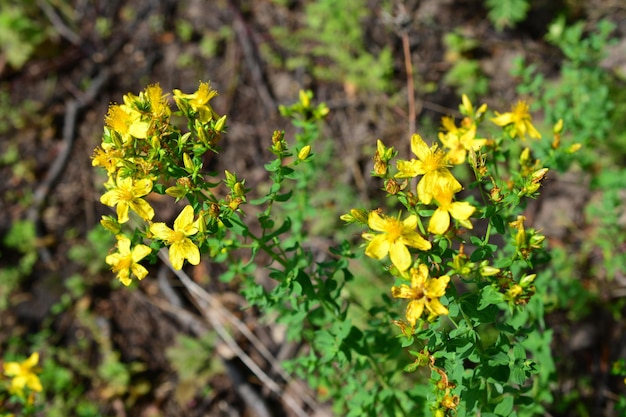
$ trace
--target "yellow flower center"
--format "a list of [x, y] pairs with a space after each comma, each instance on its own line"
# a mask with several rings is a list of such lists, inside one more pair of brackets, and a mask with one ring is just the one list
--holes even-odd
[[394, 242], [399, 239], [402, 235], [403, 229], [403, 224], [398, 219], [390, 218], [388, 222], [386, 230], [389, 241]]
[[434, 149], [428, 156], [425, 160], [422, 161], [422, 166], [425, 172], [430, 172], [435, 171], [439, 169], [447, 167], [446, 160], [446, 153], [438, 149]]
[[525, 102], [521, 101], [520, 101], [514, 106], [513, 111], [513, 115], [516, 123], [522, 122], [524, 119], [528, 119], [530, 116], [529, 111], [529, 107]]
[[113, 272], [117, 272], [130, 269], [131, 267], [132, 261], [131, 256], [127, 256], [125, 257], [120, 259], [118, 263], [113, 266]]
[[185, 234], [181, 231], [175, 231], [172, 233], [171, 242], [173, 243], [182, 241], [185, 237]]

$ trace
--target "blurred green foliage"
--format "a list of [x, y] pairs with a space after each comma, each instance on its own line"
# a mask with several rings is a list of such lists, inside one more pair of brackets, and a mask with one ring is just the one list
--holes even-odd
[[316, 79], [351, 84], [358, 89], [367, 92], [381, 92], [389, 90], [392, 71], [392, 61], [391, 48], [387, 46], [378, 46], [366, 40], [364, 26], [370, 16], [370, 11], [366, 0], [343, 2], [335, 0], [322, 0], [318, 1], [307, 1], [304, 6], [302, 27], [294, 32], [288, 27], [276, 26], [272, 28], [271, 33], [281, 46], [290, 53], [285, 60], [268, 49], [263, 50], [270, 57], [269, 61], [293, 71], [303, 69]]
[[46, 23], [41, 19], [37, 19], [38, 15], [38, 9], [35, 5], [35, 2], [27, 0], [19, 2], [8, 0], [0, 0], [0, 53], [13, 68], [18, 69], [24, 65], [34, 52], [38, 45], [44, 41], [49, 34]]

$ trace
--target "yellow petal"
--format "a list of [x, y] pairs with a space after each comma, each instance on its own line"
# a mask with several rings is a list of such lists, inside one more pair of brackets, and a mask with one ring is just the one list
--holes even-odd
[[198, 248], [191, 240], [186, 238], [181, 241], [179, 245], [181, 246], [185, 254], [185, 258], [189, 261], [190, 264], [194, 265], [198, 265], [200, 262], [200, 253]]
[[148, 246], [140, 244], [140, 245], [135, 246], [132, 251], [132, 259], [133, 263], [139, 262], [141, 260], [153, 251], [148, 247]]
[[142, 219], [147, 220], [151, 220], [154, 216], [155, 213], [152, 207], [143, 199], [138, 198], [130, 201], [130, 206]]
[[174, 222], [174, 230], [183, 232], [187, 235], [195, 234], [197, 232], [197, 228], [196, 228], [190, 227], [193, 225], [194, 213], [193, 208], [188, 204], [181, 212]]
[[411, 138], [411, 149], [414, 154], [422, 161], [426, 160], [430, 154], [430, 149], [419, 134], [413, 134]]
[[177, 270], [181, 270], [184, 263], [184, 252], [180, 250], [178, 243], [177, 241], [176, 243], [172, 244], [169, 250], [169, 258], [173, 268]]
[[17, 375], [21, 373], [21, 367], [19, 363], [15, 362], [9, 362], [3, 364], [4, 370], [5, 375], [9, 376], [13, 376]]
[[29, 369], [29, 370], [35, 366], [36, 366], [39, 360], [39, 353], [37, 352], [33, 352], [28, 359], [23, 362], [22, 366], [25, 368]]
[[454, 218], [458, 220], [467, 220], [475, 212], [475, 208], [470, 203], [466, 202], [455, 202], [450, 205], [449, 210], [450, 215]]
[[492, 118], [491, 121], [495, 124], [499, 126], [505, 126], [514, 122], [513, 114], [512, 113], [508, 113], [500, 114], [496, 112], [497, 117]]
[[402, 272], [407, 270], [411, 265], [412, 261], [410, 253], [408, 249], [402, 242], [396, 241], [391, 244], [389, 252], [391, 262]]
[[413, 231], [409, 233], [404, 233], [401, 239], [401, 242], [408, 246], [410, 246], [418, 249], [424, 251], [431, 250], [432, 246], [430, 242], [422, 237], [419, 233]]
[[[430, 188], [428, 185], [428, 180], [429, 174], [432, 174], [432, 172], [429, 172], [421, 178], [417, 185], [417, 192], [419, 200], [424, 204], [430, 204], [432, 200], [432, 185]], [[432, 175], [429, 177], [432, 178]]]
[[130, 285], [132, 281], [130, 278], [130, 273], [128, 269], [125, 269], [118, 272], [117, 277], [118, 279], [123, 285], [128, 286]]
[[119, 201], [116, 208], [116, 211], [119, 223], [126, 223], [129, 219], [129, 214], [128, 216], [129, 209], [129, 205], [127, 202], [123, 201]]
[[370, 242], [366, 248], [365, 253], [369, 257], [380, 260], [386, 257], [389, 252], [390, 244], [385, 235], [381, 234], [375, 236]]
[[403, 160], [397, 160], [396, 166], [399, 172], [394, 176], [397, 178], [413, 178], [424, 173], [422, 161], [413, 159], [409, 161]]
[[377, 211], [371, 211], [368, 216], [368, 226], [373, 230], [381, 232], [386, 230], [386, 223], [387, 223], [385, 219], [383, 219]]
[[175, 269], [179, 270], [183, 267], [184, 259], [188, 259], [191, 264], [196, 265], [200, 263], [200, 257], [199, 250], [195, 244], [189, 239], [185, 238], [180, 241], [175, 243], [171, 245], [169, 252], [172, 265]]
[[446, 307], [442, 305], [439, 299], [430, 299], [426, 304], [427, 309], [434, 315], [438, 316], [441, 315], [447, 315], [449, 311]]
[[406, 312], [406, 317], [409, 322], [414, 326], [416, 322], [422, 315], [424, 308], [424, 302], [423, 298], [418, 300], [413, 300], [408, 304]]
[[120, 191], [116, 189], [115, 189], [108, 191], [101, 196], [100, 201], [101, 203], [112, 207], [116, 205], [120, 200]]
[[540, 139], [541, 137], [541, 135], [529, 121], [526, 125], [526, 126], [528, 129], [528, 133], [531, 138]]
[[430, 298], [438, 298], [444, 295], [449, 281], [450, 280], [449, 276], [445, 275], [438, 278], [434, 278], [429, 280], [426, 284], [425, 291], [426, 295]]
[[149, 129], [149, 123], [145, 122], [141, 122], [137, 121], [138, 122], [133, 122], [129, 128], [129, 129], [128, 133], [133, 136], [137, 138], [143, 139], [147, 138], [147, 133]]
[[402, 284], [401, 286], [394, 286], [391, 288], [392, 296], [395, 298], [401, 298], [410, 299], [415, 298], [416, 294], [416, 293], [413, 289], [406, 285]]
[[150, 193], [152, 190], [153, 185], [151, 180], [149, 179], [143, 179], [136, 181], [133, 187], [132, 186], [134, 196], [139, 197], [144, 196]]
[[32, 390], [38, 392], [42, 392], [43, 388], [39, 379], [35, 374], [31, 374], [26, 377], [27, 381], [26, 385]]
[[403, 221], [403, 225], [406, 229], [413, 230], [417, 227], [418, 221], [418, 219], [416, 215], [410, 215]]
[[120, 235], [119, 235], [117, 239], [117, 245], [118, 251], [121, 256], [124, 256], [130, 254], [130, 248], [131, 244], [130, 239], [129, 240], [126, 236]]
[[441, 235], [445, 233], [448, 229], [450, 224], [450, 218], [448, 212], [439, 208], [434, 212], [434, 213], [429, 222], [428, 231], [435, 234]]
[[421, 264], [416, 268], [411, 269], [411, 287], [423, 293], [423, 287], [429, 276], [428, 268], [425, 264]]
[[153, 235], [158, 239], [163, 240], [167, 242], [171, 241], [172, 239], [176, 237], [176, 233], [171, 229], [163, 222], [154, 223], [150, 226], [150, 230]]
[[136, 263], [131, 266], [132, 273], [140, 280], [141, 280], [147, 276], [148, 272], [146, 268], [141, 265], [137, 263]]

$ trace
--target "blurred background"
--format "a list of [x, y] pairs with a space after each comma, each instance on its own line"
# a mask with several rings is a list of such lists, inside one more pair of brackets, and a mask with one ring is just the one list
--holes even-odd
[[[408, 154], [410, 134], [418, 130], [429, 142], [435, 139], [441, 116], [457, 116], [461, 93], [504, 113], [519, 98], [529, 98], [538, 128], [548, 136], [559, 117], [565, 120], [564, 146], [583, 144], [575, 164], [556, 168], [541, 197], [528, 208], [528, 219], [548, 237], [555, 273], [547, 317], [556, 363], [550, 416], [618, 416], [615, 406], [625, 398], [624, 379], [611, 373], [613, 364], [626, 355], [626, 6], [622, 0], [411, 0], [403, 1], [352, 0], [212, 0], [0, 0], [0, 333], [0, 357], [26, 357], [33, 351], [40, 351], [46, 416], [261, 416], [252, 402], [263, 401], [275, 416], [291, 415], [286, 407], [249, 376], [246, 369], [220, 356], [212, 332], [193, 330], [207, 325], [188, 304], [185, 314], [173, 312], [157, 265], [150, 266], [150, 276], [134, 289], [121, 288], [103, 260], [115, 242], [98, 222], [109, 210], [98, 202], [105, 176], [90, 166], [93, 149], [100, 143], [107, 106], [156, 82], [167, 92], [175, 87], [191, 94], [201, 81], [209, 81], [220, 94], [212, 103], [219, 114], [228, 114], [228, 127], [219, 156], [206, 162], [212, 170], [236, 172], [250, 188], [263, 187], [273, 130], [285, 129], [288, 137], [294, 130], [278, 113], [278, 105], [297, 102], [299, 89], [312, 89], [316, 102], [327, 102], [330, 112], [317, 153], [328, 163], [328, 178], [320, 178], [318, 236], [330, 242], [351, 236], [343, 231], [338, 216], [354, 206], [355, 197], [366, 208], [370, 199], [380, 197], [379, 184], [369, 178], [377, 138]], [[237, 292], [237, 285], [197, 279], [273, 349], [283, 342], [280, 330], [264, 323]], [[252, 401], [241, 388], [250, 386], [255, 393]], [[243, 346], [254, 357], [254, 347]], [[190, 273], [202, 275], [202, 266]]]

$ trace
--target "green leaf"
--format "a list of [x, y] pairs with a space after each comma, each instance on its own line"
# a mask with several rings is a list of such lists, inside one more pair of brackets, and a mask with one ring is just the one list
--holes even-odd
[[510, 379], [511, 383], [514, 384], [521, 385], [525, 383], [529, 376], [529, 373], [522, 364], [516, 363], [511, 363], [510, 370], [511, 370]]
[[498, 403], [494, 409], [494, 411], [497, 415], [505, 417], [510, 417], [511, 413], [513, 410], [514, 401], [512, 396], [506, 396], [502, 401]]
[[525, 360], [527, 356], [525, 348], [520, 344], [515, 344], [513, 348], [513, 358], [516, 360]]
[[274, 200], [277, 201], [282, 202], [287, 201], [292, 197], [293, 191], [291, 190], [286, 193], [282, 194], [276, 194], [278, 195], [274, 196]]
[[489, 358], [488, 363], [489, 366], [508, 365], [510, 362], [509, 358], [507, 354], [503, 352], [498, 352], [497, 354], [493, 355]]
[[497, 232], [501, 234], [505, 234], [506, 229], [506, 225], [503, 217], [498, 214], [494, 214], [493, 218], [492, 216], [491, 218], [491, 222], [492, 224], [495, 228]]
[[504, 301], [504, 295], [498, 291], [498, 290], [491, 286], [486, 286], [481, 290], [480, 297], [480, 301], [478, 306], [478, 310], [482, 310], [492, 305], [496, 305]]

